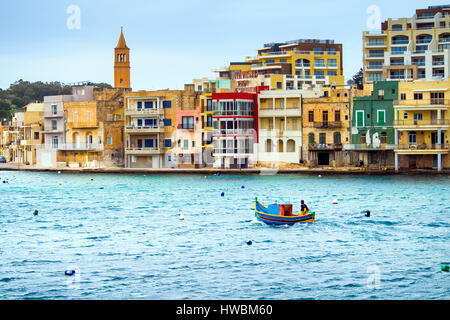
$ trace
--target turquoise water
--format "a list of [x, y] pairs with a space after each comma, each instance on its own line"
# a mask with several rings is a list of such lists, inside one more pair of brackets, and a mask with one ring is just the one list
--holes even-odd
[[[314, 176], [183, 176], [104, 175], [7, 172], [0, 172], [1, 181], [8, 179], [8, 183], [0, 183], [1, 204], [0, 223], [0, 299], [450, 299], [450, 273], [440, 271], [440, 263], [450, 261], [450, 179], [445, 176], [325, 176], [321, 178]], [[256, 195], [263, 204], [281, 198], [292, 202], [298, 210], [301, 198], [317, 213], [316, 223], [282, 227], [272, 227], [255, 221], [252, 201]], [[76, 269], [76, 276], [64, 276], [66, 269]], [[371, 218], [363, 217], [362, 210], [371, 210]], [[335, 197], [340, 201], [338, 205], [331, 204]], [[180, 213], [184, 214], [185, 220], [179, 220]], [[246, 240], [252, 240], [254, 245], [247, 245]], [[40, 215], [32, 216], [36, 208]]]

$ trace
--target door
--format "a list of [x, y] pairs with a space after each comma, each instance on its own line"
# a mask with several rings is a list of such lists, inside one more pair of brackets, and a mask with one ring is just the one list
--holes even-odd
[[318, 165], [327, 166], [329, 165], [329, 152], [319, 152], [318, 155]]
[[138, 139], [137, 141], [138, 149], [142, 149], [143, 144], [142, 143], [142, 139]]

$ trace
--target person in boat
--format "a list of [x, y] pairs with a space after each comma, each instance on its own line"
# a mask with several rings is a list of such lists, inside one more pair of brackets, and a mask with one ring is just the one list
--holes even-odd
[[306, 214], [309, 210], [308, 206], [304, 203], [304, 200], [301, 200], [301, 214]]

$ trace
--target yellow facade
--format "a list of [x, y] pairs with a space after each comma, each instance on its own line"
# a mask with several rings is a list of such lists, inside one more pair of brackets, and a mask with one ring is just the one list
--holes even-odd
[[394, 127], [396, 131], [398, 143], [395, 152], [398, 157], [398, 168], [450, 168], [449, 147], [450, 136], [449, 127], [450, 118], [448, 109], [450, 104], [450, 83], [447, 81], [415, 81], [413, 82], [399, 82], [399, 100], [394, 101]]

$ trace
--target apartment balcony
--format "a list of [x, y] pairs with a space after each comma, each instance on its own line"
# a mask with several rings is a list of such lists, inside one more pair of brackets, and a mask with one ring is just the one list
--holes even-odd
[[392, 40], [391, 45], [405, 45], [409, 44], [409, 39], [407, 40]]
[[313, 125], [314, 128], [324, 128], [322, 129], [331, 128], [341, 128], [342, 126], [342, 122], [340, 121], [326, 121], [324, 122], [314, 122]]
[[402, 154], [429, 154], [446, 153], [446, 155], [449, 151], [449, 144], [401, 144], [395, 147], [395, 153]]
[[100, 151], [104, 150], [104, 146], [103, 144], [93, 143], [86, 143], [78, 142], [80, 143], [74, 142], [76, 143], [70, 143], [62, 144], [58, 145], [56, 149], [58, 150], [71, 151]]
[[160, 108], [144, 108], [140, 109], [126, 109], [125, 111], [125, 115], [132, 116], [139, 116], [158, 115], [164, 115], [164, 109]]
[[164, 153], [164, 151], [160, 148], [126, 148], [125, 151], [126, 154], [133, 155], [158, 155]]
[[368, 60], [384, 60], [384, 53], [382, 54], [372, 54], [368, 53], [370, 54], [365, 54], [365, 59]]
[[341, 144], [321, 144], [309, 143], [308, 146], [308, 150], [311, 151], [340, 151], [343, 149], [343, 145]]
[[444, 64], [444, 61], [433, 61], [432, 66], [442, 66], [440, 67], [444, 66], [445, 62]]
[[252, 71], [266, 70], [271, 69], [281, 69], [282, 67], [282, 66], [278, 64], [274, 64], [270, 63], [269, 64], [265, 63], [260, 63], [262, 64], [253, 64], [251, 68]]
[[216, 137], [221, 136], [231, 136], [229, 135], [236, 136], [236, 135], [243, 136], [251, 136], [256, 135], [256, 131], [253, 129], [214, 129], [212, 135]]
[[338, 67], [338, 65], [336, 64], [328, 64], [328, 68], [333, 69], [339, 68]]
[[237, 156], [235, 155], [244, 156], [248, 156], [253, 155], [253, 148], [214, 148], [213, 156], [218, 157]]
[[64, 117], [64, 112], [63, 110], [59, 110], [55, 113], [54, 113], [51, 111], [44, 111], [44, 118], [59, 118]]
[[299, 107], [295, 108], [277, 109], [260, 109], [259, 112], [258, 116], [261, 117], [281, 117], [285, 116], [292, 117], [300, 117], [302, 116], [301, 111]]
[[430, 119], [428, 120], [394, 120], [394, 128], [401, 130], [426, 130], [424, 131], [441, 129], [446, 130], [449, 128], [449, 120], [445, 119]]
[[138, 134], [157, 133], [161, 133], [165, 131], [164, 127], [156, 126], [127, 126], [125, 127], [125, 131], [127, 134], [134, 133]]
[[448, 38], [440, 38], [438, 42], [441, 43], [450, 43], [450, 37]]
[[295, 66], [296, 68], [309, 69], [310, 69], [310, 64], [298, 63], [296, 63]]
[[448, 107], [450, 100], [446, 99], [437, 98], [433, 99], [410, 100], [394, 100], [393, 103], [395, 109], [402, 110], [448, 110]]
[[62, 129], [45, 129], [40, 133], [47, 134], [60, 134], [64, 133], [64, 130]]
[[92, 129], [97, 128], [99, 127], [97, 122], [68, 122], [66, 123], [66, 127], [67, 127], [75, 129]]
[[369, 66], [365, 66], [365, 71], [382, 71], [383, 66], [381, 65], [367, 65]]
[[318, 64], [314, 64], [314, 68], [317, 69], [322, 69], [327, 68], [325, 64], [321, 63], [316, 63]]
[[235, 117], [252, 117], [254, 116], [254, 112], [252, 111], [247, 111], [241, 110], [243, 111], [221, 110], [215, 110], [213, 113], [213, 117], [218, 117], [218, 116], [222, 117], [226, 116]]
[[376, 147], [372, 145], [362, 144], [345, 144], [344, 146], [344, 150], [363, 151], [375, 151], [390, 150], [394, 150], [396, 146], [397, 145], [391, 144], [381, 143], [380, 145]]
[[194, 131], [195, 127], [194, 129], [194, 126], [190, 126], [181, 124], [178, 124], [177, 127], [177, 129], [182, 130], [187, 130]]
[[366, 42], [365, 45], [366, 48], [385, 48], [387, 45], [387, 43], [385, 42]]

